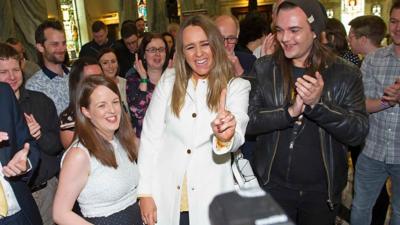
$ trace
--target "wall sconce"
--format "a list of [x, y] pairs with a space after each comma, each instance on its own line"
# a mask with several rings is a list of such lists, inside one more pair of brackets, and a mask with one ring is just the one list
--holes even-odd
[[381, 12], [382, 8], [380, 4], [378, 3], [374, 3], [371, 8], [371, 10], [372, 14], [377, 16], [381, 16]]
[[333, 9], [327, 9], [326, 11], [328, 19], [329, 18], [333, 18], [334, 14], [334, 13]]

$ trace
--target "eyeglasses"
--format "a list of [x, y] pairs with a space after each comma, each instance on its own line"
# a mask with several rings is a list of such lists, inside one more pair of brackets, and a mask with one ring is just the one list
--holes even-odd
[[166, 49], [165, 47], [155, 48], [156, 47], [152, 47], [145, 50], [145, 51], [149, 53], [154, 54], [157, 52], [160, 53], [164, 53]]
[[236, 44], [238, 40], [238, 38], [236, 37], [224, 37], [224, 43], [225, 41], [229, 44]]

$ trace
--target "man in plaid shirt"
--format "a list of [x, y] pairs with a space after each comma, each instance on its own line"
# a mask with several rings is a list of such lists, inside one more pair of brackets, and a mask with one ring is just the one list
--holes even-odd
[[400, 224], [400, 106], [399, 108], [400, 97], [400, 1], [396, 1], [393, 5], [390, 11], [389, 31], [393, 43], [387, 47], [379, 49], [373, 53], [366, 56], [361, 68], [366, 98], [366, 107], [369, 114], [370, 130], [366, 140], [364, 149], [359, 157], [356, 165], [355, 182], [355, 195], [352, 208], [351, 219], [351, 225], [368, 225], [371, 221], [371, 214], [372, 208], [379, 194], [389, 175], [392, 179], [392, 207], [393, 211], [391, 220], [391, 224]]

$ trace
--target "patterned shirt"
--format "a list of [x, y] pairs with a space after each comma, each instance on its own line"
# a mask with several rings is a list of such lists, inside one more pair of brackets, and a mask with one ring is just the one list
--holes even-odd
[[361, 65], [361, 61], [359, 57], [357, 57], [359, 56], [354, 54], [349, 50], [347, 50], [343, 52], [340, 56], [345, 59], [351, 62], [357, 66], [358, 67], [362, 66]]
[[38, 91], [43, 93], [51, 99], [52, 99], [56, 107], [58, 116], [68, 106], [69, 102], [69, 70], [67, 67], [63, 66], [64, 73], [61, 77], [44, 66], [35, 74], [26, 82], [25, 87], [26, 89], [31, 90]]
[[[399, 105], [369, 115], [370, 128], [368, 136], [367, 135], [365, 146], [362, 153], [371, 158], [389, 164], [400, 164], [400, 138], [400, 109]], [[362, 64], [361, 70], [363, 75], [363, 80], [366, 98], [373, 99], [380, 99], [384, 93], [384, 88], [394, 83], [396, 78], [400, 77], [400, 59], [395, 55], [394, 46], [390, 44], [388, 47], [382, 48], [369, 55], [367, 55]]]
[[156, 86], [150, 82], [147, 83], [147, 91], [144, 92], [139, 89], [140, 80], [140, 76], [134, 69], [130, 69], [127, 74], [126, 77], [127, 82], [126, 87], [126, 95], [132, 124], [136, 132], [136, 136], [140, 138], [143, 122], [144, 117], [151, 100], [152, 94]]

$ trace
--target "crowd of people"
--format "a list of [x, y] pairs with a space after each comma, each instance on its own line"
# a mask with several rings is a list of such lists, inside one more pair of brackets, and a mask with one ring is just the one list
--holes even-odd
[[[294, 223], [300, 225], [334, 225], [341, 209], [342, 192], [347, 184], [349, 151], [355, 166], [354, 197], [348, 221], [354, 225], [383, 224], [390, 204], [390, 225], [400, 225], [400, 154], [399, 150], [400, 80], [400, 1], [394, 1], [387, 26], [379, 16], [361, 16], [351, 20], [349, 34], [339, 20], [327, 18], [324, 7], [318, 0], [279, 0], [274, 4], [272, 22], [260, 13], [251, 13], [241, 21], [231, 15], [219, 15], [211, 18], [204, 15], [192, 15], [163, 33], [146, 32], [145, 22], [142, 18], [124, 21], [121, 26], [121, 40], [108, 39], [107, 25], [97, 20], [91, 26], [93, 40], [82, 46], [78, 59], [69, 64], [64, 30], [60, 21], [46, 20], [34, 32], [39, 59], [37, 64], [27, 59], [20, 41], [11, 36], [0, 48], [0, 224], [15, 225], [74, 225], [81, 224], [110, 225], [211, 225], [208, 207], [215, 196], [234, 190], [235, 182], [231, 169], [232, 153], [240, 150], [250, 161], [261, 188], [270, 194]], [[388, 30], [391, 44], [385, 46], [380, 45]], [[391, 186], [385, 186], [389, 178]]]

